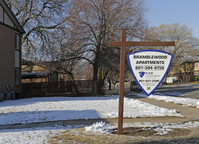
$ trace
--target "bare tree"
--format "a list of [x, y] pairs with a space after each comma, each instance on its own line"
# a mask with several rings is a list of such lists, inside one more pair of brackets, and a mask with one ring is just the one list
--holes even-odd
[[66, 12], [67, 4], [67, 0], [6, 0], [8, 4], [12, 10], [26, 32], [27, 33], [23, 35], [21, 42], [23, 46], [23, 56], [25, 56], [28, 54], [33, 54], [41, 51], [41, 49], [46, 47], [45, 46], [47, 41], [52, 38], [50, 34], [52, 32], [62, 24], [63, 24], [67, 16]]
[[62, 73], [64, 73], [68, 75], [68, 79], [72, 82], [76, 92], [79, 93], [75, 82], [76, 72], [78, 69], [79, 71], [78, 66], [82, 61], [81, 56], [82, 58], [83, 52], [82, 54], [81, 49], [78, 49], [78, 46], [83, 44], [79, 42], [82, 42], [75, 39], [74, 34], [67, 30], [67, 29], [64, 25], [62, 28], [53, 33], [51, 33], [53, 38], [54, 39], [50, 39], [46, 45], [45, 52], [51, 59], [52, 60], [58, 61], [59, 69]]
[[184, 62], [180, 65], [178, 73], [179, 77], [180, 80], [183, 81], [190, 81], [191, 76], [195, 75], [194, 74], [194, 61], [186, 61]]
[[[143, 11], [144, 13], [143, 1], [137, 0], [131, 1], [133, 0], [121, 0], [117, 1], [113, 0], [77, 0], [79, 1], [74, 0], [71, 5], [69, 9], [69, 17], [67, 23], [70, 29], [76, 36], [76, 40], [83, 42], [83, 43], [80, 47], [82, 53], [81, 58], [87, 60], [93, 67], [93, 91], [96, 95], [97, 91], [97, 81], [99, 72], [99, 68], [107, 62], [103, 54], [107, 52], [109, 48], [108, 43], [111, 38], [115, 39], [118, 33], [119, 32], [114, 30], [121, 28], [126, 28], [134, 32], [134, 35], [139, 32], [143, 25]], [[111, 53], [108, 57], [112, 55]]]
[[129, 29], [134, 34], [130, 36], [139, 35], [144, 23], [143, 18], [144, 9], [143, 0], [117, 0], [119, 1], [111, 0], [73, 0], [69, 1], [65, 0], [7, 0], [10, 7], [22, 25], [26, 32], [22, 39], [24, 57], [28, 54], [33, 54], [41, 51], [41, 49], [45, 51], [45, 55], [53, 59], [58, 60], [66, 67], [66, 65], [73, 71], [70, 66], [75, 64], [80, 60], [85, 60], [93, 66], [93, 92], [97, 94], [97, 80], [99, 77], [99, 69], [101, 68], [105, 70], [105, 75], [107, 75], [110, 67], [117, 67], [118, 63], [112, 64], [112, 61], [116, 62], [115, 57], [111, 56], [118, 53], [118, 50], [114, 50], [108, 47], [109, 39], [116, 40], [120, 31], [115, 31], [121, 28]]
[[198, 51], [199, 41], [194, 36], [193, 38], [192, 30], [187, 27], [188, 26], [182, 25], [182, 26], [177, 23], [174, 24], [164, 25], [163, 24], [158, 27], [152, 27], [149, 29], [147, 29], [144, 38], [145, 40], [164, 41], [175, 41], [175, 44], [177, 44], [173, 47], [157, 47], [154, 49], [158, 49], [166, 51], [171, 53], [174, 55], [170, 71], [174, 68], [177, 68], [180, 64], [182, 62], [186, 60], [191, 58], [192, 59], [197, 55]]

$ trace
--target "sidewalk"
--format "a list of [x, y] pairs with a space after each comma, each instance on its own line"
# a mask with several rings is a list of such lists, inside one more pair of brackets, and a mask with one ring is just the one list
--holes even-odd
[[156, 99], [144, 98], [138, 98], [138, 100], [160, 107], [168, 109], [174, 109], [178, 112], [182, 114], [185, 118], [188, 118], [186, 119], [190, 121], [195, 120], [199, 120], [199, 109], [192, 107], [185, 107], [179, 104], [170, 103], [162, 101], [154, 100]]

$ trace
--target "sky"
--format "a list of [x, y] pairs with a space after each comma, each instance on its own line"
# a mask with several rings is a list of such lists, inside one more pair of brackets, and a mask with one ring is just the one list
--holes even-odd
[[193, 35], [194, 36], [199, 39], [199, 0], [145, 0], [145, 5], [148, 10], [148, 12], [146, 12], [146, 18], [150, 27], [153, 26], [157, 27], [161, 24], [169, 24], [178, 23], [181, 25], [186, 25], [187, 27], [192, 29]]

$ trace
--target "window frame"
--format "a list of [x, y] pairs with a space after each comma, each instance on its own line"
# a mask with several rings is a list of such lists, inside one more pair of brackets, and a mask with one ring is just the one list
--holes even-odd
[[[21, 39], [20, 34], [16, 32], [15, 35], [15, 84], [21, 84]], [[18, 61], [17, 65], [16, 62], [17, 62], [16, 59], [16, 52], [18, 52], [18, 56], [17, 54], [19, 60]]]
[[21, 49], [20, 45], [21, 47], [20, 43], [21, 45], [20, 34], [16, 33], [15, 33], [15, 50], [20, 51]]
[[20, 68], [15, 68], [15, 84], [21, 84], [21, 75]]

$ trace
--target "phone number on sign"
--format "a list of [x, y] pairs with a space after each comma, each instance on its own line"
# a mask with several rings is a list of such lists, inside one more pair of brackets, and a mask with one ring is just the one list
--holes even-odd
[[164, 66], [137, 66], [136, 65], [135, 70], [164, 70]]

